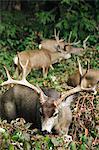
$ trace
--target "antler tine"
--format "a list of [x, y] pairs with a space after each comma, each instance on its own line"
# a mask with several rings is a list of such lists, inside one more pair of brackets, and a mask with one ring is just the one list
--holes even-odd
[[87, 60], [87, 68], [85, 72], [82, 77], [83, 79], [87, 73], [89, 69], [89, 64]]
[[83, 42], [83, 46], [85, 50], [86, 48], [86, 43], [90, 36], [87, 36], [85, 40]]
[[30, 60], [27, 60], [25, 65], [24, 66], [20, 60], [19, 61], [19, 62], [22, 68], [23, 72], [22, 79], [24, 79], [25, 81], [26, 77], [26, 72], [29, 61]]
[[4, 68], [5, 68], [8, 80], [11, 80], [12, 79], [9, 72], [6, 67], [5, 65]]
[[79, 68], [79, 72], [82, 78], [83, 74], [81, 64], [78, 58], [77, 59]]
[[71, 43], [70, 41], [71, 39], [72, 31], [70, 31], [69, 38], [68, 39], [68, 43], [67, 41], [66, 45], [78, 45], [81, 41], [80, 40], [76, 42], [77, 38], [77, 36], [74, 41], [74, 42]]
[[59, 37], [60, 31], [58, 31], [57, 35], [56, 33], [56, 29], [54, 29], [54, 35], [57, 42], [59, 45], [59, 43], [64, 41], [64, 39], [59, 39]]
[[72, 31], [70, 31], [69, 38], [68, 39], [68, 43], [70, 43], [71, 35], [72, 35]]
[[[1, 86], [4, 86], [10, 84], [18, 84], [26, 86], [34, 90], [38, 93], [42, 92], [40, 90], [40, 89], [35, 86], [31, 84], [26, 80], [25, 75], [23, 79], [22, 77], [22, 80], [16, 80], [12, 79], [7, 68], [5, 67], [4, 67], [6, 71], [8, 79], [8, 80], [2, 83]], [[28, 61], [27, 60], [27, 62], [28, 62]], [[27, 67], [27, 64], [26, 65]], [[25, 72], [25, 71], [24, 70], [24, 72]]]
[[74, 44], [77, 40], [77, 35], [74, 41]]
[[80, 41], [74, 42], [73, 41], [72, 45], [77, 45], [82, 41], [78, 40]]
[[59, 40], [59, 37], [60, 31], [58, 31], [57, 36]]
[[80, 86], [79, 84], [78, 86], [72, 89], [67, 91], [63, 94], [62, 94], [61, 98], [58, 99], [56, 103], [58, 105], [67, 97], [78, 92], [82, 91], [81, 87]]
[[11, 83], [13, 79], [11, 77], [9, 72], [6, 67], [5, 65], [4, 68], [5, 68], [8, 80], [2, 83], [1, 82], [1, 86], [3, 86]]
[[56, 27], [54, 30], [54, 35], [56, 39]]
[[[59, 42], [59, 38], [56, 33], [56, 29], [54, 29], [54, 35], [57, 42], [58, 44]], [[59, 33], [58, 32], [58, 34], [59, 34]]]

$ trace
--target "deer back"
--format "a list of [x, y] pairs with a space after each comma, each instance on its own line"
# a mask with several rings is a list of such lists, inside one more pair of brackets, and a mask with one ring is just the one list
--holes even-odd
[[50, 65], [50, 57], [49, 53], [45, 50], [37, 50], [33, 51], [31, 50], [27, 50], [29, 51], [24, 51], [19, 53], [19, 57], [21, 62], [25, 64], [28, 59], [29, 59], [29, 62], [30, 66], [36, 68], [44, 66]]
[[57, 51], [57, 47], [60, 46], [61, 49], [64, 49], [64, 44], [65, 46], [64, 42], [60, 42], [59, 45], [56, 40], [51, 39], [47, 39], [40, 42], [42, 43], [39, 45], [40, 50], [42, 48], [43, 48], [48, 50], [52, 52], [56, 52]]

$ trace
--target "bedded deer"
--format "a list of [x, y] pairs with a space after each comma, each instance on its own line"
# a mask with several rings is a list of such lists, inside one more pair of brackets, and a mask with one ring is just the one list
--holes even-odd
[[18, 117], [22, 117], [28, 121], [33, 123], [33, 128], [37, 128], [46, 133], [51, 133], [53, 129], [60, 135], [62, 135], [64, 134], [67, 139], [71, 137], [68, 135], [68, 131], [70, 124], [72, 120], [72, 113], [70, 107], [70, 105], [74, 98], [74, 94], [79, 92], [82, 91], [92, 91], [96, 89], [90, 88], [84, 88], [79, 85], [76, 87], [72, 89], [67, 91], [60, 95], [60, 93], [59, 93], [53, 89], [48, 89], [43, 91], [40, 87], [30, 84], [26, 79], [26, 70], [29, 61], [27, 61], [24, 67], [20, 61], [20, 64], [23, 70], [23, 73], [22, 80], [16, 80], [12, 79], [6, 67], [5, 67], [8, 79], [8, 80], [2, 83], [1, 86], [7, 85], [10, 84], [17, 84], [4, 93], [0, 98], [0, 116], [3, 118], [10, 120], [14, 119]]
[[87, 88], [93, 87], [94, 88], [97, 84], [99, 81], [99, 70], [91, 69], [88, 68], [87, 70], [82, 68], [80, 63], [78, 60], [79, 68], [73, 75], [71, 75], [68, 79], [67, 84], [70, 86], [75, 87], [80, 84], [82, 87]]

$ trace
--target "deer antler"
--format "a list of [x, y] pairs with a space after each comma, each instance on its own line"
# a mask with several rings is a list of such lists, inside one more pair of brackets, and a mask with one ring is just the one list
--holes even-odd
[[61, 99], [60, 97], [56, 102], [55, 100], [56, 105], [58, 105], [67, 97], [73, 94], [81, 91], [81, 87], [79, 86], [76, 87], [65, 92], [65, 93], [61, 95]]
[[79, 85], [78, 86], [65, 92], [65, 93], [61, 95], [61, 99], [60, 97], [56, 102], [55, 101], [56, 105], [59, 105], [65, 98], [78, 92], [85, 91], [91, 91], [95, 93], [96, 92], [95, 87], [93, 88], [84, 88]]
[[87, 60], [87, 68], [84, 74], [79, 60], [80, 59], [77, 59], [79, 68], [79, 72], [82, 80], [84, 77], [85, 77], [89, 69], [89, 64]]
[[64, 39], [59, 39], [59, 37], [60, 31], [58, 31], [57, 35], [56, 33], [56, 29], [54, 29], [54, 35], [57, 42], [59, 45], [59, 43], [64, 41]]
[[87, 36], [85, 40], [83, 42], [83, 46], [85, 50], [86, 48], [86, 43], [90, 36]]
[[80, 43], [80, 39], [79, 41], [75, 41], [77, 40], [77, 36], [74, 41], [75, 42], [72, 42], [71, 44], [70, 39], [71, 41], [72, 31], [70, 31], [69, 38], [68, 37], [68, 42], [65, 43], [65, 45], [78, 45]]
[[19, 61], [21, 66], [23, 70], [23, 72], [22, 79], [20, 80], [16, 80], [12, 79], [7, 68], [6, 67], [5, 65], [4, 68], [5, 68], [8, 79], [8, 80], [2, 83], [1, 86], [7, 85], [10, 84], [18, 84], [26, 86], [34, 90], [38, 93], [40, 93], [40, 90], [35, 86], [29, 83], [26, 79], [26, 69], [28, 65], [29, 60], [27, 60], [26, 64], [23, 66], [21, 62]]

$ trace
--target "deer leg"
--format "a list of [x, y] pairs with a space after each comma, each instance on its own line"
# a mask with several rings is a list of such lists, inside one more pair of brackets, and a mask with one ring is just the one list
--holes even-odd
[[48, 67], [46, 67], [45, 70], [45, 77], [47, 77], [48, 71]]
[[54, 69], [54, 68], [51, 64], [50, 67], [53, 71]]
[[43, 77], [45, 77], [46, 79], [47, 76], [46, 72], [46, 68], [44, 66], [43, 68]]
[[14, 78], [18, 78], [19, 74], [20, 74], [20, 70], [18, 66], [16, 65], [14, 65], [15, 68], [15, 72], [13, 76]]
[[64, 141], [69, 143], [70, 142], [72, 141], [72, 136], [68, 135], [69, 125], [71, 124], [68, 124], [63, 130], [65, 134], [63, 135]]
[[42, 67], [43, 71], [43, 77], [45, 73], [45, 67]]

